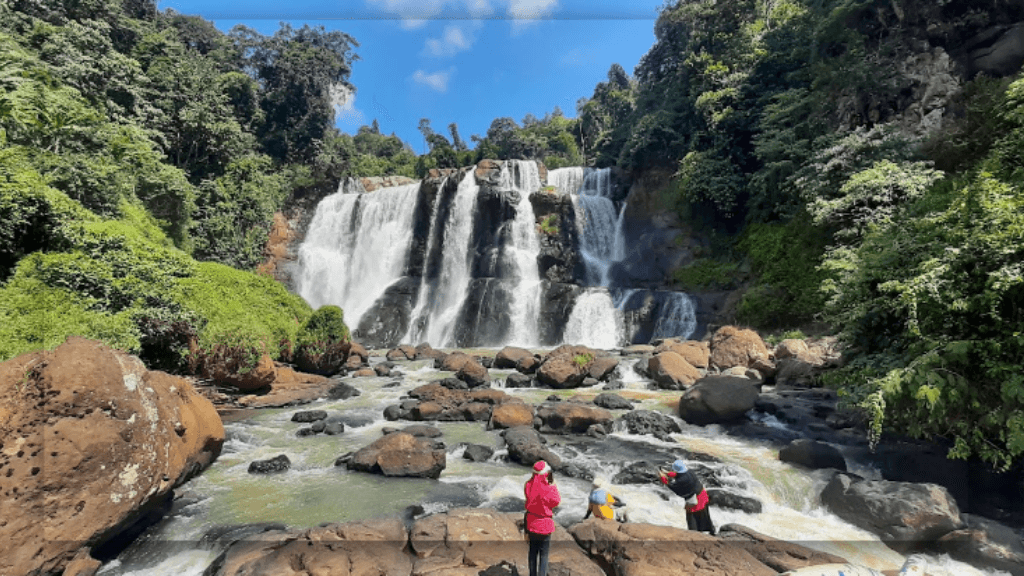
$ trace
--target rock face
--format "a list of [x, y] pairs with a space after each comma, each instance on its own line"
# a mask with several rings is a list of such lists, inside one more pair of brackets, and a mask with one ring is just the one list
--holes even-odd
[[839, 473], [832, 479], [821, 493], [821, 501], [831, 511], [848, 522], [878, 535], [882, 541], [895, 550], [905, 552], [920, 549], [923, 544], [934, 541], [945, 534], [964, 527], [956, 502], [945, 488], [934, 484], [924, 484], [863, 480], [847, 474]]
[[725, 376], [708, 376], [699, 381], [682, 395], [679, 402], [679, 416], [691, 424], [703, 425], [733, 421], [742, 417], [746, 412], [754, 407], [758, 397], [758, 390], [750, 380], [744, 378]]
[[348, 469], [391, 476], [438, 478], [446, 466], [446, 454], [444, 448], [438, 448], [433, 442], [419, 438], [403, 432], [397, 432], [385, 436], [356, 452], [346, 464]]
[[213, 405], [194, 391], [189, 382], [162, 372], [150, 371], [137, 359], [90, 340], [72, 338], [51, 352], [37, 352], [19, 356], [0, 365], [0, 535], [5, 553], [0, 556], [0, 574], [60, 573], [80, 549], [87, 550], [109, 542], [150, 508], [158, 507], [173, 490], [210, 464], [217, 457], [224, 441], [224, 429]]

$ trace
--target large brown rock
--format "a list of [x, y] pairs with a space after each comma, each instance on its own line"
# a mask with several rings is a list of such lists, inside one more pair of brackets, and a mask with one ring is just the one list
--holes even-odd
[[456, 351], [434, 360], [439, 370], [458, 372], [466, 362], [472, 361], [472, 357], [462, 352]]
[[331, 524], [295, 532], [275, 531], [262, 533], [234, 543], [226, 551], [207, 571], [212, 576], [285, 576], [386, 574], [390, 576], [407, 576], [411, 574], [413, 559], [404, 550], [408, 542], [408, 534], [401, 519], [392, 518], [359, 521], [342, 524]]
[[654, 350], [657, 353], [668, 351], [672, 351], [678, 354], [692, 366], [696, 368], [707, 368], [709, 364], [710, 352], [708, 343], [704, 342], [694, 341], [679, 342], [675, 340], [666, 340]]
[[652, 576], [670, 574], [685, 574], [689, 576], [776, 576], [777, 572], [761, 562], [743, 548], [706, 534], [665, 526], [637, 523], [620, 523], [591, 519], [571, 527], [570, 532], [579, 544], [590, 556], [609, 568], [608, 573], [618, 576]]
[[490, 379], [489, 372], [479, 361], [474, 358], [470, 358], [469, 360], [463, 363], [461, 368], [456, 372], [456, 377], [466, 383], [471, 387], [481, 386], [488, 383]]
[[[519, 567], [520, 575], [528, 574], [527, 564], [528, 544], [521, 531], [522, 513], [504, 513], [489, 509], [461, 508], [417, 520], [410, 530], [410, 544], [415, 556], [413, 574], [425, 574], [478, 576], [483, 570], [504, 562]], [[552, 537], [549, 558], [549, 573], [567, 576], [604, 576], [604, 572], [580, 548], [564, 528], [557, 525]]]
[[647, 373], [651, 379], [655, 381], [659, 388], [673, 390], [684, 389], [694, 384], [702, 375], [696, 368], [691, 365], [680, 355], [672, 351], [665, 351], [656, 355], [648, 361]]
[[508, 429], [501, 433], [508, 450], [508, 456], [511, 461], [527, 466], [533, 466], [538, 460], [543, 460], [556, 469], [561, 465], [561, 458], [544, 446], [546, 439], [531, 426], [521, 426]]
[[507, 346], [496, 354], [493, 366], [497, 369], [512, 369], [516, 368], [520, 360], [527, 358], [532, 358], [533, 354], [528, 350], [516, 347]]
[[573, 402], [560, 402], [540, 405], [535, 413], [541, 422], [540, 431], [562, 434], [574, 433], [579, 434], [586, 433], [592, 426], [597, 425], [603, 428], [606, 432], [610, 432], [614, 417], [608, 410], [591, 405]]
[[[589, 361], [577, 361], [575, 356], [567, 354], [550, 358], [541, 364], [536, 373], [536, 379], [543, 384], [558, 389], [578, 388], [587, 376], [586, 367]], [[577, 357], [583, 359], [582, 355]]]
[[692, 424], [703, 425], [728, 422], [741, 418], [748, 411], [754, 407], [759, 395], [758, 389], [754, 382], [746, 378], [726, 376], [708, 376], [700, 380], [680, 397], [679, 406], [679, 414], [682, 419]]
[[599, 381], [606, 381], [613, 374], [619, 363], [618, 359], [609, 356], [594, 358], [589, 364], [587, 368], [587, 375]]
[[491, 414], [491, 418], [488, 424], [488, 429], [501, 429], [510, 428], [518, 426], [530, 426], [533, 424], [534, 414], [533, 406], [528, 404], [514, 402], [512, 403], [506, 403], [495, 407]]
[[760, 533], [738, 524], [726, 524], [719, 529], [719, 537], [728, 542], [734, 543], [749, 553], [760, 562], [771, 568], [780, 572], [795, 570], [809, 566], [847, 563], [846, 559], [841, 557], [811, 549], [801, 545], [776, 539]]
[[243, 396], [236, 401], [239, 406], [249, 408], [264, 408], [294, 406], [308, 403], [318, 400], [336, 383], [325, 376], [298, 372], [285, 365], [277, 365], [275, 378], [268, 393], [263, 394]]
[[957, 504], [947, 489], [936, 484], [865, 480], [842, 473], [837, 473], [821, 493], [821, 503], [842, 519], [877, 535], [890, 547], [901, 552], [914, 551], [931, 544], [946, 534], [964, 527]]
[[276, 377], [276, 371], [274, 363], [269, 355], [265, 354], [259, 358], [256, 366], [250, 369], [242, 368], [236, 356], [220, 356], [207, 358], [203, 364], [203, 370], [204, 376], [222, 384], [230, 385], [242, 391], [254, 391], [269, 387], [274, 381]]
[[59, 574], [81, 549], [95, 548], [139, 518], [140, 511], [160, 503], [175, 488], [209, 465], [217, 457], [224, 440], [224, 428], [212, 404], [196, 392], [188, 381], [162, 372], [148, 371], [139, 359], [111, 349], [100, 343], [80, 338], [72, 338], [51, 352], [29, 353], [0, 364], [0, 543], [0, 574]]
[[348, 469], [390, 476], [438, 478], [446, 466], [446, 454], [444, 449], [436, 447], [433, 442], [402, 432], [396, 432], [382, 437], [356, 452], [346, 464]]
[[800, 339], [786, 339], [777, 344], [774, 354], [776, 360], [781, 360], [785, 358], [798, 357], [809, 353], [808, 347], [805, 341]]
[[734, 326], [724, 326], [716, 331], [711, 340], [710, 347], [710, 363], [721, 369], [727, 369], [735, 366], [752, 367], [756, 359], [768, 357], [768, 350], [760, 336], [755, 331], [748, 329], [741, 329]]

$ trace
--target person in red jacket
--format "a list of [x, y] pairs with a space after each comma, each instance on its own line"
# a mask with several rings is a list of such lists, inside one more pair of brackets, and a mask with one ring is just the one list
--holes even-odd
[[535, 463], [532, 478], [523, 486], [526, 502], [525, 529], [529, 537], [529, 568], [530, 576], [547, 576], [548, 556], [550, 548], [550, 539], [555, 527], [553, 520], [553, 509], [560, 504], [560, 493], [554, 484], [553, 473], [550, 467], [544, 460]]
[[686, 501], [685, 507], [688, 529], [694, 531], [702, 531], [714, 535], [716, 531], [708, 510], [708, 495], [700, 481], [693, 472], [689, 471], [683, 460], [676, 460], [672, 465], [672, 471], [659, 470], [661, 482]]

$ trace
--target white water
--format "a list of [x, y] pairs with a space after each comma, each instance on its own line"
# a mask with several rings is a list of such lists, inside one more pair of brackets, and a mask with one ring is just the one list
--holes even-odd
[[609, 271], [612, 265], [625, 257], [624, 242], [621, 224], [625, 206], [617, 214], [612, 200], [611, 169], [606, 169], [586, 170], [582, 185], [574, 199], [576, 210], [576, 218], [580, 239], [580, 249], [587, 271], [587, 284], [594, 286], [609, 286]]
[[547, 180], [549, 185], [554, 186], [560, 195], [577, 194], [583, 183], [585, 169], [582, 167], [568, 167], [549, 170]]
[[563, 333], [563, 343], [575, 344], [604, 349], [616, 348], [623, 344], [624, 334], [624, 325], [622, 311], [614, 305], [611, 295], [604, 289], [588, 289], [578, 296]]
[[692, 300], [687, 294], [680, 292], [666, 294], [666, 299], [663, 303], [656, 322], [652, 339], [676, 337], [686, 340], [696, 331], [696, 323], [695, 308]]
[[321, 201], [299, 251], [298, 293], [315, 308], [328, 304], [338, 305], [344, 310], [346, 323], [357, 327], [360, 319], [389, 286], [402, 275], [408, 254], [419, 183], [390, 188], [384, 188], [371, 193], [354, 194], [336, 193]]
[[426, 342], [438, 347], [451, 346], [453, 339], [457, 320], [465, 299], [471, 276], [472, 256], [469, 245], [472, 239], [473, 221], [479, 187], [476, 183], [474, 172], [469, 170], [458, 186], [449, 217], [445, 225], [442, 244], [442, 261], [439, 277], [421, 287], [418, 304], [405, 341], [415, 343]]
[[511, 332], [506, 340], [509, 345], [530, 347], [538, 345], [538, 330], [537, 326], [540, 307], [541, 286], [537, 261], [540, 251], [540, 244], [536, 229], [536, 221], [529, 195], [539, 190], [541, 185], [537, 162], [512, 161], [503, 169], [502, 176], [503, 185], [519, 193], [520, 200], [516, 207], [517, 212], [512, 224], [511, 242], [503, 247], [507, 257], [515, 264], [516, 272], [515, 285], [512, 289]]

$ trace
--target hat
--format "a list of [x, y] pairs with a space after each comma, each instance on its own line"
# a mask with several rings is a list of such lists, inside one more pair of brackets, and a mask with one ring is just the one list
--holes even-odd
[[687, 468], [685, 462], [682, 460], [676, 460], [672, 465], [672, 470], [677, 473], [683, 473], [687, 472]]
[[548, 464], [545, 461], [541, 460], [535, 463], [533, 467], [535, 475], [542, 475], [547, 474], [552, 471]]
[[606, 488], [607, 482], [603, 478], [595, 477], [592, 482], [592, 486], [597, 489], [602, 489]]

